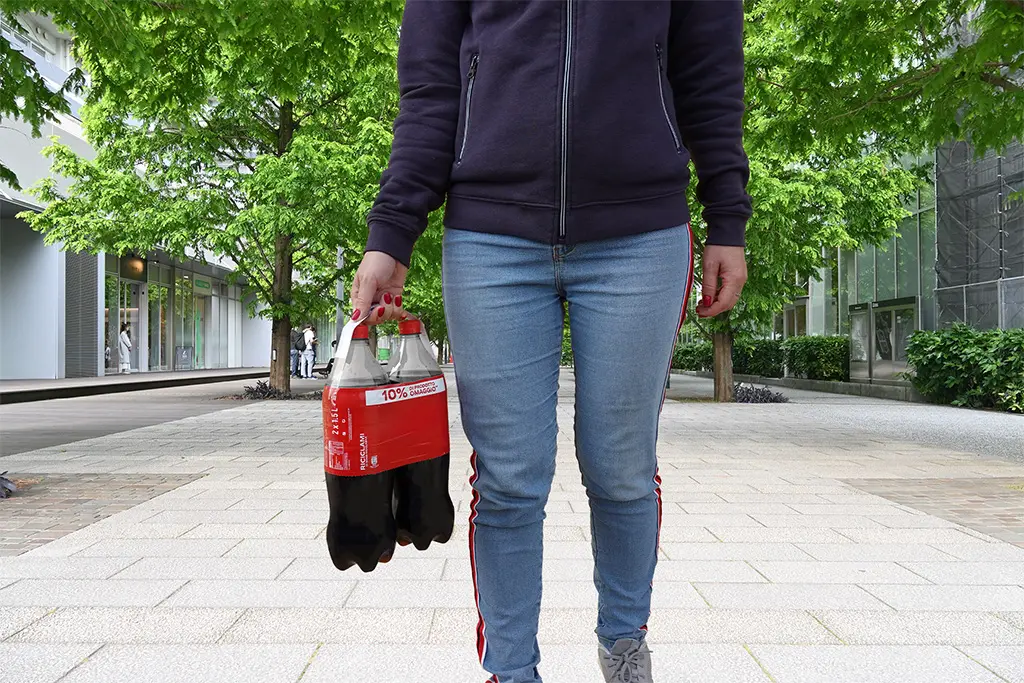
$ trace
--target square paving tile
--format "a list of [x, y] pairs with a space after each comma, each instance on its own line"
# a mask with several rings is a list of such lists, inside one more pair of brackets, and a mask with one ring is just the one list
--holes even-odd
[[1024, 548], [1024, 491], [1018, 487], [1024, 486], [1024, 477], [978, 477], [954, 479], [868, 479], [846, 480], [847, 483], [859, 489], [926, 513], [982, 532], [988, 535]]
[[98, 644], [77, 644], [56, 646], [18, 643], [0, 643], [0, 662], [4, 662], [0, 671], [0, 680], [16, 683], [54, 683], [100, 647]]
[[46, 615], [50, 610], [44, 607], [0, 606], [0, 640], [3, 640], [24, 628], [30, 624]]
[[219, 683], [251, 683], [255, 681], [296, 682], [316, 648], [311, 645], [273, 645], [223, 644], [217, 645], [107, 645], [60, 682], [63, 683], [192, 683], [209, 681]]
[[321, 642], [350, 644], [413, 643], [428, 642], [434, 609], [399, 608], [395, 609], [253, 608], [246, 611], [223, 637], [221, 642], [232, 643], [317, 643]]
[[996, 683], [1000, 679], [952, 647], [938, 646], [911, 646], [893, 647], [871, 646], [849, 646], [751, 645], [751, 651], [777, 683], [902, 683]]
[[972, 646], [959, 648], [968, 655], [1012, 683], [1024, 683], [1024, 646]]
[[195, 480], [196, 476], [165, 474], [51, 474], [11, 473], [9, 478], [35, 482], [21, 488], [17, 494], [3, 502], [4, 519], [31, 524], [31, 532], [19, 537], [18, 541], [11, 546], [17, 553], [23, 553], [137, 505]]
[[884, 603], [858, 586], [852, 585], [806, 584], [721, 584], [705, 583], [694, 586], [713, 608], [738, 609], [793, 609], [804, 610], [827, 609], [850, 609], [883, 610], [890, 609]]
[[178, 608], [118, 608], [64, 607], [33, 623], [11, 639], [15, 642], [53, 643], [91, 643], [99, 638], [108, 643], [141, 644], [182, 643], [214, 643], [243, 614], [241, 609]]
[[815, 616], [832, 632], [848, 644], [860, 645], [877, 644], [938, 645], [1024, 645], [1024, 631], [1011, 625], [993, 614], [956, 612], [919, 612], [863, 611], [844, 610], [815, 612]]
[[0, 591], [0, 603], [16, 604], [28, 606], [98, 606], [113, 607], [156, 606], [186, 582], [179, 580], [151, 580], [143, 581], [121, 580], [89, 580], [27, 579]]
[[353, 592], [354, 581], [336, 581], [331, 583], [314, 581], [219, 580], [193, 580], [163, 602], [160, 606], [175, 607], [341, 607]]

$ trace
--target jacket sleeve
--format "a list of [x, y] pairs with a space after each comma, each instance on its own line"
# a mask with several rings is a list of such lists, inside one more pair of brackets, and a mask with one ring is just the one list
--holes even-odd
[[394, 137], [388, 166], [381, 179], [380, 191], [368, 218], [369, 234], [366, 251], [384, 251], [408, 266], [415, 241], [426, 228], [428, 214], [442, 205], [447, 191], [454, 151], [462, 83], [460, 64], [460, 50], [463, 35], [469, 20], [468, 0], [407, 0], [400, 35], [398, 71], [400, 93], [399, 112], [394, 124]]
[[668, 60], [668, 76], [672, 88], [677, 118], [684, 145], [690, 153], [696, 167], [698, 178], [697, 195], [704, 208], [703, 216], [708, 228], [707, 244], [743, 246], [746, 224], [752, 212], [751, 200], [746, 191], [749, 174], [749, 163], [742, 144], [744, 101], [743, 0], [673, 0], [670, 25]]

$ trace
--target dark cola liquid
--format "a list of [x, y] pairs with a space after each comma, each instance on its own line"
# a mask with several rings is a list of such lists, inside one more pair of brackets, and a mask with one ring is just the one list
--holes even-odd
[[[413, 544], [418, 550], [425, 550], [433, 541], [444, 543], [451, 539], [454, 523], [454, 507], [448, 489], [450, 454], [403, 466], [394, 470], [394, 517], [397, 529], [397, 542], [401, 545]], [[431, 373], [406, 373], [395, 373], [391, 379], [402, 383], [426, 380], [439, 376]]]
[[[370, 572], [381, 562], [387, 562], [394, 553], [397, 529], [393, 512], [394, 469], [375, 474], [360, 476], [340, 476], [325, 472], [329, 501], [330, 515], [326, 533], [327, 544], [333, 564], [342, 571], [357, 565], [363, 572]], [[352, 340], [351, 350], [346, 363], [335, 367], [331, 382], [335, 388], [356, 388], [386, 385], [389, 381], [374, 357], [367, 341], [363, 338]], [[325, 430], [332, 410], [338, 410], [331, 402], [338, 399], [328, 386], [323, 393]]]
[[392, 506], [393, 491], [395, 483], [395, 469], [366, 476], [346, 476], [326, 475], [328, 495], [330, 502], [330, 517], [326, 533], [328, 548], [333, 564], [341, 571], [356, 565], [364, 572], [370, 572], [381, 562], [387, 562], [393, 554], [396, 541], [397, 528]]

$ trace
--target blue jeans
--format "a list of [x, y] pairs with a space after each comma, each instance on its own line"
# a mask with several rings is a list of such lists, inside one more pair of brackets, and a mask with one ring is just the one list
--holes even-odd
[[315, 352], [310, 349], [302, 351], [301, 360], [301, 376], [304, 378], [311, 378], [315, 361]]
[[443, 284], [449, 335], [453, 349], [463, 425], [474, 451], [469, 543], [478, 613], [477, 646], [482, 665], [498, 683], [539, 683], [537, 630], [541, 603], [544, 510], [555, 470], [557, 425], [556, 414], [563, 319], [563, 302], [567, 302], [575, 364], [575, 449], [589, 501], [598, 604], [597, 637], [607, 647], [622, 638], [642, 639], [646, 632], [660, 526], [661, 502], [656, 457], [657, 428], [671, 356], [692, 276], [692, 253], [689, 229], [685, 226], [616, 239], [556, 247], [508, 236], [447, 229], [444, 240]]
[[299, 374], [300, 352], [293, 347], [290, 351], [290, 374], [293, 376], [298, 376]]

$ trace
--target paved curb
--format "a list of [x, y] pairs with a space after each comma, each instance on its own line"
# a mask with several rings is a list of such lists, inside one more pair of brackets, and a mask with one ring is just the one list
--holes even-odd
[[0, 390], [0, 405], [126, 392], [223, 382], [244, 379], [268, 377], [269, 373], [267, 368], [240, 369], [236, 372], [205, 375], [174, 376], [173, 372], [164, 377], [152, 374], [139, 373], [138, 379], [133, 379], [85, 384], [73, 384], [65, 386], [55, 385], [32, 388]]
[[[774, 378], [751, 375], [734, 374], [734, 381], [761, 384], [803, 390], [877, 398], [919, 403], [931, 403], [911, 386], [873, 384], [865, 382], [847, 382], [815, 380], [789, 377], [783, 378]], [[699, 371], [674, 371], [672, 373], [713, 379], [714, 373]]]

